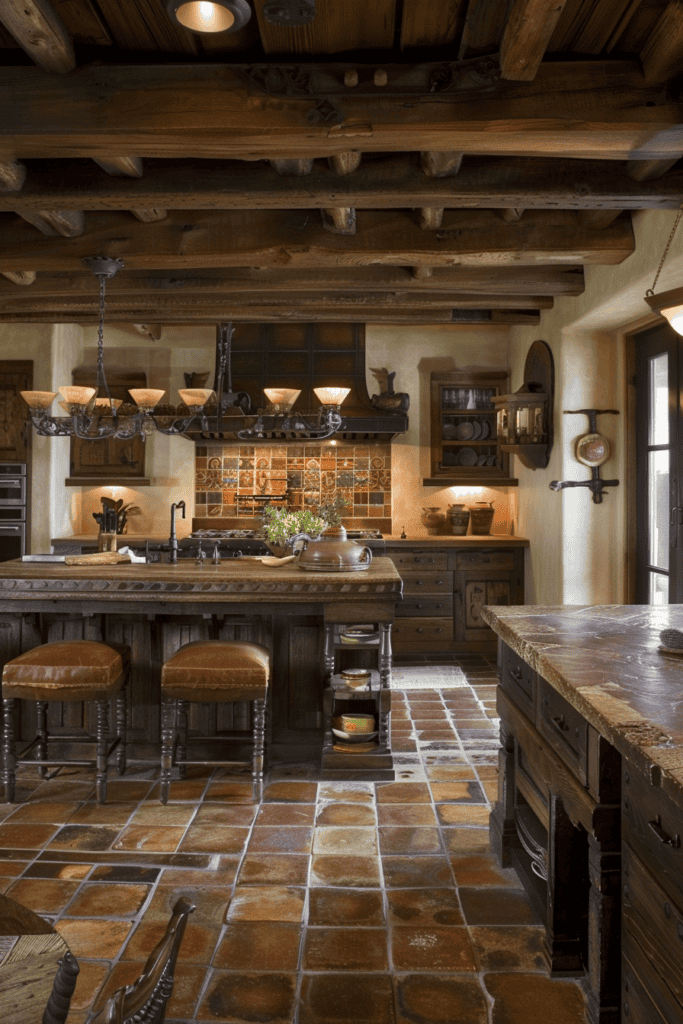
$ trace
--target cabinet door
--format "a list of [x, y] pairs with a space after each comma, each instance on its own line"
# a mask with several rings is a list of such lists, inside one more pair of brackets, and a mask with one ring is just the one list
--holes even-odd
[[31, 390], [33, 377], [33, 363], [28, 361], [0, 361], [0, 462], [17, 462], [24, 463], [28, 461], [30, 434], [30, 424], [28, 420], [28, 408], [20, 396], [19, 391]]
[[[113, 439], [89, 440], [71, 439], [70, 478], [103, 478], [114, 483], [121, 479], [142, 478], [145, 474], [145, 443], [139, 434], [132, 439], [120, 440]], [[113, 399], [119, 399], [130, 405], [131, 401], [128, 388], [146, 388], [146, 377], [144, 373], [131, 372], [127, 374], [108, 374], [109, 393]], [[95, 370], [76, 370], [73, 374], [73, 381], [80, 386], [95, 386]]]
[[509, 456], [502, 451], [497, 438], [495, 409], [492, 399], [507, 392], [507, 377], [504, 372], [480, 373], [451, 372], [432, 375], [431, 382], [431, 484], [446, 478], [462, 483], [500, 482], [509, 479]]
[[456, 639], [470, 641], [484, 640], [488, 641], [493, 639], [493, 631], [489, 628], [481, 617], [481, 609], [486, 605], [508, 605], [512, 603], [512, 583], [509, 574], [468, 573], [458, 573], [455, 594], [455, 623]]

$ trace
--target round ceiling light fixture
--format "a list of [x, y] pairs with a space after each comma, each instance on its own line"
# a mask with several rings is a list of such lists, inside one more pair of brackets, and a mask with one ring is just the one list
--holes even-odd
[[246, 25], [251, 16], [251, 8], [245, 0], [167, 0], [167, 10], [171, 17], [184, 28], [190, 31], [200, 33], [209, 33], [234, 32]]

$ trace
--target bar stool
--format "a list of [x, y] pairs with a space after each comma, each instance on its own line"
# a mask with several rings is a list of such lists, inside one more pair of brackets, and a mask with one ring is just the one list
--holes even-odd
[[[251, 763], [255, 798], [259, 797], [263, 780], [266, 700], [270, 673], [270, 660], [268, 648], [252, 642], [214, 640], [192, 642], [184, 645], [163, 665], [161, 675], [162, 711], [162, 741], [160, 797], [162, 804], [167, 804], [172, 767], [179, 766], [182, 778], [188, 765], [219, 766], [234, 764]], [[253, 745], [251, 762], [187, 760], [188, 710], [190, 703], [204, 702], [217, 703], [250, 700], [252, 707], [253, 727], [251, 731]], [[250, 735], [249, 730], [214, 738], [218, 740], [241, 739]]]
[[[2, 673], [4, 728], [3, 775], [6, 802], [14, 802], [16, 765], [39, 765], [41, 776], [46, 777], [48, 767], [84, 766], [95, 767], [97, 800], [100, 804], [106, 801], [108, 759], [117, 748], [117, 771], [122, 776], [126, 768], [127, 685], [130, 672], [130, 648], [126, 645], [83, 640], [50, 642], [32, 649], [5, 664]], [[48, 760], [47, 704], [53, 701], [94, 703], [96, 708], [96, 737], [77, 735], [59, 735], [58, 741], [86, 742], [94, 739], [96, 746], [96, 760]], [[16, 713], [19, 700], [35, 700], [37, 711], [37, 736], [16, 755]], [[116, 695], [116, 736], [110, 745], [107, 740], [109, 700]], [[27, 757], [35, 748], [36, 758]]]

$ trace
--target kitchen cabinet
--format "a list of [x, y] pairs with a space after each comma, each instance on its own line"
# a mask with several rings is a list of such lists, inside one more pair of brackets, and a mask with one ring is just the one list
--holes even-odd
[[31, 429], [28, 408], [19, 393], [25, 390], [31, 390], [33, 386], [33, 361], [10, 360], [12, 361], [0, 361], [0, 462], [25, 463], [29, 461]]
[[424, 486], [473, 485], [514, 485], [518, 482], [510, 476], [509, 455], [502, 450], [497, 438], [495, 408], [492, 401], [494, 397], [508, 393], [508, 378], [505, 372], [475, 373], [455, 371], [446, 373], [433, 373], [431, 377], [431, 477], [423, 480]]
[[[70, 474], [65, 483], [70, 486], [118, 484], [132, 481], [136, 487], [150, 482], [145, 477], [145, 442], [139, 434], [130, 439], [120, 440], [112, 438], [97, 440], [83, 440], [75, 437], [71, 437], [70, 462]], [[108, 373], [108, 387], [112, 399], [119, 399], [130, 405], [132, 401], [128, 393], [129, 388], [146, 388], [146, 374], [137, 372]], [[94, 387], [96, 371], [92, 369], [75, 369], [73, 373], [73, 385]]]
[[397, 616], [392, 635], [393, 649], [399, 653], [475, 652], [491, 654], [495, 652], [496, 636], [481, 617], [481, 608], [487, 604], [496, 606], [522, 603], [524, 598], [524, 551], [522, 546], [506, 547], [506, 538], [487, 539], [479, 548], [472, 537], [465, 541], [454, 538], [433, 543], [416, 541], [386, 544], [386, 552], [400, 572], [404, 585], [404, 599], [397, 606]]

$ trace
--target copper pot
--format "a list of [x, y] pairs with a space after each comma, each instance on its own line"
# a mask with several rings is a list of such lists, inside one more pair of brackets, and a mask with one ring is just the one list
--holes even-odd
[[297, 563], [300, 568], [311, 571], [354, 571], [367, 569], [372, 561], [372, 553], [369, 547], [363, 547], [348, 539], [345, 528], [341, 526], [327, 528], [318, 539], [313, 540], [305, 534], [297, 535], [296, 539], [303, 538], [306, 543]]

